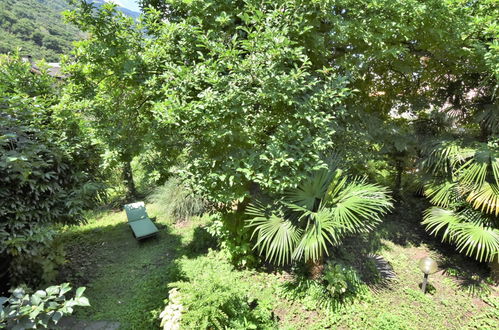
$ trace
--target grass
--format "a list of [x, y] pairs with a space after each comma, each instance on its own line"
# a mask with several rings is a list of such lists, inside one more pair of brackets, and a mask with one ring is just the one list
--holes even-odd
[[[122, 322], [125, 328], [149, 328], [153, 325], [151, 311], [162, 306], [167, 292], [166, 284], [177, 277], [178, 270], [174, 261], [178, 255], [182, 246], [182, 237], [176, 233], [171, 233], [169, 220], [158, 217], [157, 222], [160, 232], [156, 238], [141, 242], [136, 241], [133, 237], [127, 224], [124, 212], [111, 212], [92, 214], [87, 225], [66, 230], [61, 238], [67, 246], [69, 257], [69, 264], [64, 267], [62, 274], [68, 276], [71, 281], [87, 287], [86, 295], [91, 301], [91, 308], [82, 309], [76, 314], [78, 318], [97, 320], [116, 320]], [[150, 214], [154, 217], [154, 209], [149, 207]]]
[[[348, 240], [340, 256], [362, 269], [367, 254], [372, 253], [382, 256], [392, 266], [396, 276], [383, 287], [373, 287], [356, 302], [348, 305], [335, 312], [313, 308], [305, 301], [285, 299], [280, 293], [284, 283], [289, 279], [289, 274], [247, 270], [241, 271], [242, 279], [252, 284], [252, 290], [263, 296], [270, 297], [281, 329], [365, 328], [384, 329], [453, 329], [472, 328], [493, 329], [499, 321], [498, 309], [499, 305], [497, 288], [486, 283], [486, 270], [470, 260], [462, 257], [422, 232], [413, 229], [419, 226], [409, 220], [418, 218], [417, 206], [406, 213], [404, 207], [398, 207], [399, 213], [392, 214], [377, 231], [368, 237]], [[91, 307], [79, 309], [75, 316], [80, 319], [120, 321], [123, 329], [150, 329], [159, 327], [158, 316], [163, 307], [168, 290], [167, 285], [182, 277], [182, 267], [188, 262], [191, 267], [208, 256], [192, 242], [201, 241], [198, 228], [206, 220], [194, 217], [190, 222], [175, 225], [167, 218], [161, 216], [154, 205], [146, 205], [150, 215], [157, 216], [156, 222], [161, 230], [157, 238], [139, 242], [134, 239], [126, 223], [126, 217], [123, 212], [107, 211], [89, 214], [89, 222], [83, 226], [67, 228], [61, 236], [68, 250], [68, 261], [61, 273], [61, 280], [69, 280], [75, 285], [87, 285], [86, 295], [91, 301]], [[422, 294], [419, 288], [422, 277], [417, 265], [419, 258], [431, 255], [443, 269], [429, 278], [433, 289], [431, 294]]]

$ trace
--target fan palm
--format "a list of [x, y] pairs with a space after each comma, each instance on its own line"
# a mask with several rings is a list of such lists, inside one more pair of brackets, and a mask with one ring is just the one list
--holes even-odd
[[287, 191], [277, 209], [270, 210], [260, 203], [251, 204], [246, 211], [251, 218], [247, 221], [247, 226], [253, 229], [254, 247], [270, 261], [282, 265], [295, 260], [302, 260], [308, 263], [321, 263], [324, 254], [328, 254], [328, 248], [340, 244], [343, 237], [348, 234], [366, 232], [372, 229], [382, 221], [381, 216], [387, 212], [392, 206], [391, 198], [387, 189], [378, 185], [366, 183], [363, 179], [350, 180], [339, 170], [331, 171], [323, 170], [314, 173], [309, 179], [302, 183], [295, 189]]
[[433, 179], [425, 186], [425, 194], [435, 206], [425, 211], [423, 223], [431, 234], [442, 235], [442, 240], [450, 242], [456, 245], [458, 250], [480, 261], [492, 261], [499, 253], [499, 232], [498, 228], [499, 218], [499, 152], [492, 144], [480, 143], [469, 146], [463, 146], [457, 141], [452, 142], [443, 142], [436, 144], [423, 164], [425, 170], [433, 175]]

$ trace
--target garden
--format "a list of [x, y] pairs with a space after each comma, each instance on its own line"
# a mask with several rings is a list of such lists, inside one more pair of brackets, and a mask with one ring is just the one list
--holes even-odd
[[499, 74], [499, 8], [493, 0], [469, 2], [458, 0], [355, 0], [297, 1], [141, 0], [142, 16], [135, 20], [118, 11], [111, 2], [97, 8], [86, 1], [72, 1], [73, 9], [64, 13], [66, 23], [85, 34], [62, 59], [63, 76], [51, 77], [43, 60], [34, 69], [18, 52], [0, 56], [0, 328], [112, 329], [495, 329], [499, 321], [499, 112], [497, 95]]

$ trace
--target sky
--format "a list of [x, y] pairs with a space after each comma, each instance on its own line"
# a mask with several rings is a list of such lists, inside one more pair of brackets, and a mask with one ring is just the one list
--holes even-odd
[[113, 2], [117, 4], [122, 7], [129, 9], [133, 11], [140, 12], [140, 9], [137, 0], [110, 0]]

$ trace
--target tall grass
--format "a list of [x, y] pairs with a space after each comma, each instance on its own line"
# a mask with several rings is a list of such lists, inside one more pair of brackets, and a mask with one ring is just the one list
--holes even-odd
[[156, 204], [158, 207], [160, 212], [172, 217], [177, 221], [181, 221], [193, 216], [200, 215], [206, 211], [206, 202], [201, 198], [193, 193], [186, 185], [182, 183], [180, 179], [176, 177], [172, 177], [162, 186], [156, 188], [151, 195], [147, 198], [148, 202]]

